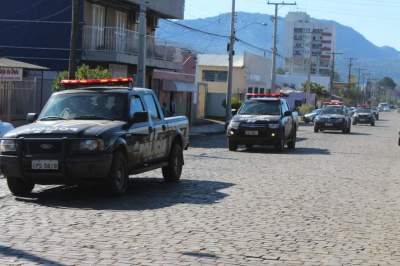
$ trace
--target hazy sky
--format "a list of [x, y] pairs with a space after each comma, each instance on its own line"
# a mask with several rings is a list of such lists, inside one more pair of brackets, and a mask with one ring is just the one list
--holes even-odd
[[[279, 11], [279, 16], [285, 16], [288, 11], [304, 11], [310, 14], [312, 17], [324, 19], [331, 19], [343, 24], [354, 28], [375, 44], [381, 46], [386, 45], [391, 46], [400, 50], [400, 0], [297, 0], [297, 6], [293, 7], [289, 6], [281, 7]], [[202, 18], [216, 15], [223, 13], [230, 12], [231, 8], [231, 0], [186, 0], [186, 10], [185, 15], [187, 19]], [[273, 7], [266, 4], [268, 0], [236, 0], [237, 4], [237, 11], [241, 11], [262, 13], [273, 14]], [[280, 0], [275, 2], [282, 2]], [[290, 2], [290, 0], [285, 1]]]

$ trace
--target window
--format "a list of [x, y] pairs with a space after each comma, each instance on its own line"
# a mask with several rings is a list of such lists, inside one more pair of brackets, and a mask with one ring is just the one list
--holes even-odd
[[139, 96], [135, 96], [131, 98], [130, 107], [130, 116], [133, 117], [133, 115], [137, 112], [143, 112], [145, 111], [143, 105], [143, 104]]
[[151, 94], [147, 94], [144, 96], [144, 100], [148, 108], [148, 111], [150, 115], [153, 120], [160, 120], [161, 118], [156, 104], [154, 98]]
[[251, 87], [248, 88], [248, 93], [253, 93], [253, 88]]
[[92, 48], [96, 49], [103, 46], [104, 45], [105, 15], [105, 8], [102, 6], [97, 5], [93, 5], [92, 16]]
[[225, 82], [227, 81], [228, 73], [227, 71], [212, 71], [204, 70], [203, 73], [203, 78], [202, 76], [203, 81], [216, 82]]
[[265, 93], [265, 89], [263, 88], [258, 89], [260, 90], [260, 94], [264, 94]]
[[255, 94], [259, 93], [258, 87], [255, 87], [254, 89], [254, 93], [257, 93]]
[[290, 111], [289, 110], [285, 102], [282, 101], [281, 104], [282, 113], [283, 115], [286, 111]]

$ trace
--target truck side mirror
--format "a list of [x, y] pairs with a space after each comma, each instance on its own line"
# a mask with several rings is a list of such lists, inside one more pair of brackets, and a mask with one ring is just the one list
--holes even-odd
[[236, 109], [232, 109], [231, 112], [232, 116], [235, 116], [238, 112], [238, 110]]
[[136, 112], [130, 120], [130, 121], [132, 124], [135, 123], [141, 123], [148, 122], [149, 120], [149, 116], [148, 112]]
[[292, 116], [292, 112], [290, 111], [286, 111], [284, 114], [285, 118], [286, 117]]
[[26, 117], [26, 121], [29, 123], [32, 123], [36, 121], [38, 117], [38, 114], [36, 113], [28, 113]]

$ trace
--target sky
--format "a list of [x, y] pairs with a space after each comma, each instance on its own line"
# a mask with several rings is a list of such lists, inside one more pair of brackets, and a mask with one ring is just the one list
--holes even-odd
[[[340, 23], [353, 28], [359, 32], [376, 45], [381, 46], [390, 46], [400, 50], [400, 0], [297, 0], [297, 6], [282, 6], [279, 10], [279, 16], [284, 16], [290, 11], [301, 11], [306, 12], [314, 18], [334, 20]], [[214, 16], [231, 11], [232, 0], [186, 0], [185, 15], [185, 19], [194, 19]], [[274, 10], [273, 6], [267, 6], [267, 0], [236, 0], [236, 10], [248, 12], [259, 13], [273, 14]], [[272, 2], [283, 2], [280, 0]], [[287, 3], [292, 1], [286, 0]]]

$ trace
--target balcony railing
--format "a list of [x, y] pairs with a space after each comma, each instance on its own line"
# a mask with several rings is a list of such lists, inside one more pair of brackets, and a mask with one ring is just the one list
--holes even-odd
[[[88, 51], [98, 51], [131, 55], [139, 55], [139, 33], [134, 31], [113, 27], [106, 27], [84, 26], [83, 29], [83, 50]], [[183, 49], [157, 39], [152, 36], [147, 36], [147, 57], [149, 58], [177, 63], [182, 62], [183, 54]]]

